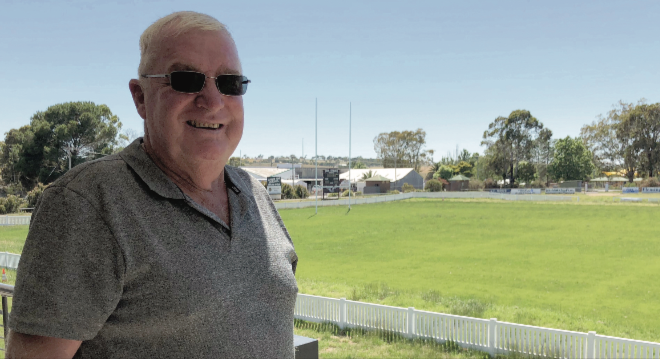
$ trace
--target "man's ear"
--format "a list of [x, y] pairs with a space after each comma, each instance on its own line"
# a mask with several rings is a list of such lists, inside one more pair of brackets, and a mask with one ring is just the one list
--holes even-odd
[[129, 88], [131, 92], [133, 100], [137, 110], [138, 114], [146, 121], [146, 110], [144, 92], [142, 88], [142, 85], [139, 80], [135, 79], [131, 79], [129, 82]]

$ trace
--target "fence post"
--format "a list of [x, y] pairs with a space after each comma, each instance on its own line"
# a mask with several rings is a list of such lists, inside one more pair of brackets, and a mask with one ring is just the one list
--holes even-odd
[[589, 331], [587, 337], [587, 341], [586, 358], [594, 358], [595, 356], [595, 338], [596, 332], [594, 331]]
[[346, 299], [344, 298], [340, 298], [339, 302], [340, 320], [339, 325], [340, 329], [344, 329], [346, 326]]
[[496, 349], [496, 337], [495, 339], [496, 331], [497, 319], [495, 318], [490, 318], [488, 325], [488, 353], [489, 353], [491, 357], [493, 357], [497, 354]]
[[415, 334], [414, 331], [415, 326], [414, 325], [415, 318], [414, 307], [409, 307], [407, 313], [407, 320], [408, 324], [407, 333], [408, 338], [413, 339]]

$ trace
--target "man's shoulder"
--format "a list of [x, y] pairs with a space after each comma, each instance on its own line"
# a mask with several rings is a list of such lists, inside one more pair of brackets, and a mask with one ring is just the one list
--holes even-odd
[[129, 174], [128, 167], [126, 163], [119, 154], [112, 154], [99, 159], [83, 163], [74, 167], [51, 184], [48, 188], [64, 188], [78, 192], [82, 191], [86, 192], [94, 188], [101, 186], [114, 184], [121, 181], [122, 177]]

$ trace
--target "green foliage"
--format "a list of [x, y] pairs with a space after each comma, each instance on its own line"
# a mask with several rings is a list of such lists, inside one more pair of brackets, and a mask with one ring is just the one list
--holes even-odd
[[[358, 196], [362, 195], [362, 193], [360, 192], [350, 191], [350, 193], [351, 197]], [[347, 189], [343, 191], [342, 194], [343, 197], [348, 197], [349, 195], [349, 190]]]
[[449, 180], [454, 174], [454, 170], [453, 166], [445, 165], [441, 165], [438, 171], [434, 174], [433, 178], [437, 180], [439, 178], [446, 179], [444, 180]]
[[358, 169], [365, 169], [367, 168], [366, 164], [365, 164], [358, 160], [359, 161], [352, 162], [351, 164], [351, 168]]
[[470, 163], [465, 161], [460, 161], [455, 167], [454, 169], [454, 173], [463, 175], [467, 177], [471, 177], [473, 174], [473, 165]]
[[480, 190], [484, 189], [484, 182], [480, 180], [476, 179], [470, 179], [469, 183], [468, 184], [468, 189], [471, 190]]
[[[3, 152], [1, 167], [11, 168], [11, 179], [18, 177], [25, 188], [30, 189], [38, 182], [45, 183], [50, 183], [69, 170], [69, 159], [72, 167], [89, 160], [113, 153], [114, 148], [117, 144], [117, 135], [122, 126], [117, 116], [113, 114], [106, 105], [97, 105], [91, 102], [71, 102], [51, 106], [44, 112], [39, 111], [33, 115], [29, 126], [25, 126], [18, 130], [8, 132], [4, 143], [14, 145]], [[18, 149], [18, 160], [16, 156], [15, 149]]]
[[658, 178], [654, 177], [650, 177], [641, 182], [641, 187], [660, 187], [660, 181]]
[[239, 157], [231, 157], [228, 164], [231, 166], [235, 167], [239, 167], [241, 162], [241, 161]]
[[302, 199], [309, 197], [309, 195], [308, 191], [306, 187], [301, 185], [296, 185], [295, 187], [294, 185], [294, 190], [295, 198]]
[[568, 135], [566, 138], [558, 140], [555, 146], [555, 153], [554, 158], [548, 169], [549, 174], [555, 179], [572, 180], [582, 180], [591, 174], [594, 169], [592, 161], [592, 155], [579, 138], [572, 138]]
[[391, 190], [387, 191], [387, 194], [400, 194], [400, 191], [396, 190]]
[[420, 128], [415, 131], [395, 131], [387, 133], [381, 133], [373, 139], [374, 149], [378, 157], [382, 162], [384, 168], [403, 167], [413, 167], [415, 171], [419, 172], [421, 166], [429, 160], [432, 155], [432, 150], [424, 150], [426, 142], [425, 140], [426, 132]]
[[0, 197], [0, 214], [6, 214], [19, 212], [18, 211], [19, 208], [25, 207], [26, 202], [19, 197], [14, 195], [9, 195], [6, 197]]
[[413, 185], [406, 183], [404, 183], [402, 187], [402, 190], [404, 193], [413, 192], [415, 191], [415, 189]]
[[543, 189], [546, 188], [546, 183], [543, 181], [539, 179], [535, 180], [536, 181], [531, 182], [531, 188], [539, 188]]
[[499, 186], [496, 181], [491, 178], [489, 178], [484, 181], [484, 188], [487, 189], [492, 189], [499, 188]]
[[539, 133], [543, 128], [543, 124], [534, 117], [526, 110], [517, 110], [512, 112], [508, 117], [498, 117], [489, 125], [488, 130], [484, 132], [483, 137], [482, 145], [487, 146], [486, 155], [490, 156], [488, 167], [496, 173], [501, 174], [503, 178], [508, 176], [510, 182], [514, 184], [517, 164], [521, 161], [531, 157], [536, 146]]
[[638, 187], [638, 185], [637, 184], [633, 182], [634, 183], [627, 183], [623, 186], [626, 187], [630, 187], [628, 188], [634, 187]]
[[38, 183], [33, 190], [27, 193], [27, 195], [26, 199], [27, 203], [26, 206], [29, 208], [34, 208], [43, 192], [48, 186], [41, 183]]
[[535, 180], [537, 176], [536, 175], [536, 167], [531, 163], [526, 161], [522, 161], [518, 163], [517, 179], [518, 178], [520, 182], [524, 182], [528, 184]]
[[369, 171], [362, 174], [361, 180], [365, 180], [370, 178], [374, 176], [376, 174], [370, 170]]
[[443, 186], [441, 182], [436, 179], [432, 179], [432, 180], [427, 181], [425, 185], [425, 190], [429, 191], [430, 192], [441, 192], [443, 188]]
[[281, 183], [281, 198], [284, 199], [295, 199], [296, 195], [294, 190], [292, 186], [286, 183]]

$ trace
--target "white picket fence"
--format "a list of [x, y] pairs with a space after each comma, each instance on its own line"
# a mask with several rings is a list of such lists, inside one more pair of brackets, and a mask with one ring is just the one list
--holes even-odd
[[0, 225], [29, 225], [31, 216], [15, 216], [3, 215], [5, 216], [0, 216]]
[[0, 267], [3, 267], [9, 269], [17, 269], [20, 259], [21, 255], [7, 252], [0, 252]]
[[489, 320], [424, 311], [368, 303], [309, 295], [298, 294], [295, 307], [294, 318], [319, 323], [329, 322], [337, 325], [341, 328], [357, 328], [398, 333], [408, 338], [430, 339], [439, 342], [451, 341], [465, 348], [486, 352], [491, 355], [516, 353], [526, 355], [553, 358], [580, 359], [605, 358], [611, 359], [628, 358], [660, 359], [660, 343], [649, 342], [598, 335], [594, 332], [585, 333], [531, 326], [497, 321], [494, 317]]

